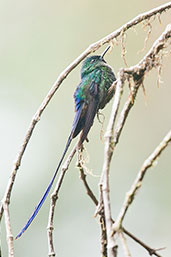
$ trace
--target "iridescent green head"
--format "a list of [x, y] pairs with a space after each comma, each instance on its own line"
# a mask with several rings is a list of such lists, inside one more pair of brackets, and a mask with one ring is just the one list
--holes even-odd
[[87, 75], [97, 68], [98, 67], [106, 65], [106, 63], [104, 59], [104, 56], [108, 50], [109, 50], [110, 46], [108, 46], [103, 53], [99, 56], [98, 55], [94, 56], [87, 57], [84, 61], [82, 65], [81, 72], [81, 78], [82, 78], [86, 75]]

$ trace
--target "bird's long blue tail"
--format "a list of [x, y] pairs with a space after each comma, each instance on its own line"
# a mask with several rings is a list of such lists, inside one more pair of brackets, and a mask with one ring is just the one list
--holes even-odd
[[26, 224], [21, 231], [16, 237], [16, 239], [20, 237], [26, 230], [32, 222], [38, 213], [46, 198], [52, 186], [57, 174], [60, 167], [66, 154], [69, 147], [73, 138], [76, 137], [77, 133], [76, 134], [74, 133], [78, 130], [79, 131], [81, 130], [77, 128], [81, 125], [80, 124], [79, 122], [81, 117], [83, 106], [82, 104], [78, 109], [75, 115], [75, 116], [71, 132], [65, 147], [63, 154], [61, 158], [54, 174], [47, 188], [40, 201], [35, 209], [33, 213]]
[[35, 209], [33, 213], [26, 224], [21, 231], [16, 237], [15, 239], [19, 238], [26, 230], [32, 222], [33, 221], [35, 217], [38, 213], [46, 198], [52, 186], [57, 174], [60, 167], [64, 158], [69, 147], [72, 140], [72, 132], [69, 137], [64, 151], [59, 163], [53, 176], [47, 188], [40, 201]]

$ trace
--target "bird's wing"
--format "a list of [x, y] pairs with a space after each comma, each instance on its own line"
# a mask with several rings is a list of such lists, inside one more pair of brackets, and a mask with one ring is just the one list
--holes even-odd
[[72, 133], [71, 131], [72, 137], [73, 138], [74, 138], [79, 134], [83, 127], [85, 123], [86, 108], [87, 110], [86, 103], [83, 101], [81, 101], [79, 106], [76, 111], [72, 127]]
[[87, 106], [86, 111], [86, 113], [84, 119], [85, 120], [83, 128], [81, 134], [79, 144], [80, 142], [80, 146], [82, 144], [87, 137], [88, 134], [90, 129], [93, 124], [94, 119], [98, 109], [98, 103], [99, 105], [98, 98], [94, 97], [93, 97]]
[[81, 85], [78, 87], [74, 95], [75, 101], [75, 107], [76, 111], [75, 118], [73, 124], [73, 137], [75, 137], [82, 131], [80, 138], [80, 146], [86, 138], [90, 129], [93, 124], [94, 118], [97, 112], [99, 103], [99, 89], [100, 79], [98, 75], [98, 81], [96, 76], [93, 77], [85, 87]]

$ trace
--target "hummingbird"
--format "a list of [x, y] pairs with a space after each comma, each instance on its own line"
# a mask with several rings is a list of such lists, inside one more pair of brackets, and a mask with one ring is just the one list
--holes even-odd
[[108, 65], [104, 59], [105, 53], [110, 49], [109, 45], [101, 55], [96, 55], [88, 57], [83, 61], [81, 71], [81, 82], [77, 87], [74, 94], [75, 106], [75, 116], [69, 137], [68, 138], [66, 145], [61, 158], [59, 162], [55, 172], [47, 188], [42, 197], [28, 221], [21, 231], [16, 237], [16, 239], [20, 237], [26, 230], [32, 222], [38, 213], [46, 198], [51, 188], [62, 163], [69, 147], [73, 139], [80, 133], [80, 137], [78, 143], [78, 149], [80, 148], [85, 140], [88, 141], [87, 137], [91, 127], [92, 127], [95, 117], [99, 110], [104, 108], [106, 105], [112, 98], [115, 92], [114, 82], [116, 79], [114, 72], [111, 66]]

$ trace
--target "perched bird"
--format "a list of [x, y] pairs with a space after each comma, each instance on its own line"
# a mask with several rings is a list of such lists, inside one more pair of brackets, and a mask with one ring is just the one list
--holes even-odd
[[80, 138], [78, 144], [79, 149], [84, 141], [87, 140], [87, 136], [92, 125], [96, 114], [98, 113], [99, 109], [103, 109], [107, 103], [111, 100], [112, 96], [114, 95], [115, 89], [112, 85], [116, 79], [112, 68], [108, 65], [104, 59], [104, 56], [110, 47], [110, 46], [99, 56], [93, 56], [87, 57], [84, 61], [82, 65], [81, 72], [81, 81], [76, 90], [74, 94], [75, 104], [75, 116], [70, 134], [63, 153], [55, 172], [46, 190], [41, 199], [27, 223], [21, 231], [17, 236], [16, 239], [20, 237], [25, 231], [31, 223], [37, 214], [45, 200], [51, 188], [60, 167], [73, 138], [75, 138], [80, 132]]

